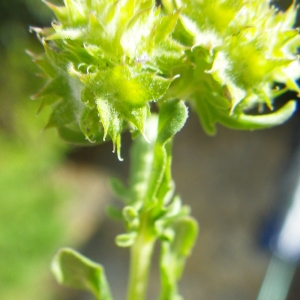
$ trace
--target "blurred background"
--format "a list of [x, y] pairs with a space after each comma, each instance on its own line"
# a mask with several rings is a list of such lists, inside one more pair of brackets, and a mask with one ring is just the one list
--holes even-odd
[[[30, 96], [40, 88], [43, 82], [36, 74], [38, 70], [24, 50], [38, 52], [43, 50], [34, 35], [28, 32], [28, 26], [48, 26], [54, 17], [41, 0], [1, 0], [0, 5], [0, 216], [0, 299], [11, 300], [53, 300], [91, 300], [87, 294], [59, 287], [54, 281], [50, 272], [51, 259], [59, 247], [71, 246], [104, 266], [116, 300], [123, 300], [127, 281], [128, 251], [115, 247], [114, 240], [116, 235], [123, 232], [123, 225], [109, 219], [105, 214], [106, 203], [116, 202], [109, 189], [109, 176], [116, 176], [125, 180], [128, 173], [130, 136], [124, 135], [122, 145], [123, 162], [118, 161], [110, 143], [90, 148], [72, 147], [59, 140], [54, 130], [43, 130], [50, 112], [46, 109], [37, 115], [40, 103], [30, 100]], [[291, 165], [296, 165], [295, 158], [299, 146], [300, 126], [299, 113], [282, 126], [268, 130], [253, 132], [240, 132], [219, 128], [216, 137], [209, 137], [204, 134], [195, 115], [190, 111], [190, 117], [186, 125], [176, 138], [174, 144], [173, 175], [180, 195], [185, 203], [191, 206], [193, 214], [200, 224], [200, 234], [192, 256], [187, 263], [186, 270], [179, 286], [185, 300], [203, 299], [208, 300], [255, 300], [272, 256], [268, 242], [272, 233], [273, 216], [285, 212], [291, 200], [282, 187]], [[300, 300], [300, 270], [296, 269], [288, 300]], [[155, 290], [159, 283], [158, 272], [154, 265], [152, 272], [149, 299], [155, 299]], [[286, 8], [292, 1], [282, 1], [281, 8]], [[287, 99], [283, 97], [277, 101], [279, 106]]]

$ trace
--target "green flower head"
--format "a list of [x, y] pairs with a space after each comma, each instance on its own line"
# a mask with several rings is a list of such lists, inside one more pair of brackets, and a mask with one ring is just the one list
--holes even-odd
[[[253, 0], [168, 0], [164, 2], [169, 10], [182, 8], [180, 15], [180, 26], [176, 32], [178, 36], [189, 36], [189, 44], [192, 48], [192, 52], [188, 55], [195, 66], [188, 71], [181, 69], [181, 81], [175, 82], [172, 95], [185, 91], [182, 96], [190, 100], [198, 113], [204, 127], [208, 133], [213, 133], [215, 129], [215, 123], [220, 123], [226, 126], [239, 129], [255, 129], [269, 127], [283, 122], [295, 111], [295, 102], [290, 102], [279, 111], [275, 111], [270, 114], [253, 116], [246, 114], [251, 108], [266, 105], [271, 111], [274, 97], [288, 89], [299, 93], [299, 87], [296, 83], [296, 79], [300, 77], [300, 68], [297, 51], [300, 46], [300, 37], [297, 29], [293, 28], [297, 10], [294, 2], [287, 11], [282, 12], [270, 5], [269, 1]], [[273, 82], [280, 82], [285, 84], [285, 88], [280, 90]], [[180, 85], [179, 89], [176, 84]], [[189, 88], [185, 88], [188, 84]]]
[[144, 134], [144, 125], [149, 112], [149, 104], [158, 100], [164, 95], [172, 81], [176, 78], [172, 72], [174, 67], [184, 64], [184, 48], [170, 38], [178, 18], [178, 13], [162, 16], [154, 0], [122, 0], [118, 1], [110, 0], [64, 0], [65, 6], [58, 6], [45, 2], [55, 14], [57, 19], [52, 24], [52, 28], [32, 28], [38, 35], [45, 49], [45, 53], [41, 55], [32, 55], [34, 60], [44, 71], [47, 75], [48, 79], [47, 83], [41, 91], [33, 97], [38, 98], [43, 98], [45, 104], [54, 104], [54, 109], [48, 125], [57, 127], [61, 135], [71, 141], [78, 142], [99, 142], [109, 136], [120, 154], [120, 136], [123, 130], [129, 127]]

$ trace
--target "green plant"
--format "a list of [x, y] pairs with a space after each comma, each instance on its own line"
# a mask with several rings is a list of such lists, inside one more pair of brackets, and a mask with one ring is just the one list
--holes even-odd
[[[121, 161], [121, 135], [124, 130], [131, 130], [134, 141], [131, 153], [131, 170], [128, 187], [115, 178], [112, 182], [113, 189], [124, 203], [123, 211], [111, 208], [110, 213], [124, 221], [127, 232], [116, 237], [116, 243], [122, 247], [131, 247], [131, 266], [127, 300], [143, 300], [146, 296], [147, 280], [153, 247], [156, 241], [161, 241], [160, 269], [161, 273], [161, 285], [160, 300], [181, 299], [176, 285], [181, 276], [186, 258], [192, 249], [198, 230], [197, 223], [190, 215], [188, 207], [182, 205], [179, 197], [174, 193], [175, 187], [171, 174], [172, 146], [173, 137], [183, 127], [188, 115], [187, 103], [199, 116], [200, 121], [206, 133], [213, 134], [217, 123], [231, 128], [252, 130], [265, 128], [284, 123], [296, 109], [295, 101], [290, 101], [278, 109], [273, 109], [274, 99], [288, 89], [300, 92], [295, 81], [300, 72], [296, 54], [300, 42], [298, 31], [292, 28], [296, 13], [294, 4], [284, 14], [265, 1], [220, 0], [208, 1], [184, 0], [165, 0], [160, 7], [152, 0], [122, 0], [118, 1], [90, 0], [65, 0], [62, 7], [46, 2], [57, 18], [49, 29], [32, 28], [37, 34], [45, 49], [45, 53], [39, 55], [31, 54], [33, 59], [43, 70], [47, 78], [46, 86], [33, 97], [42, 100], [42, 106], [53, 105], [53, 112], [46, 127], [57, 127], [60, 136], [68, 141], [82, 144], [99, 143], [110, 137]], [[62, 249], [54, 259], [53, 270], [59, 282], [75, 287], [90, 290], [97, 299], [112, 299], [103, 268], [70, 249]]]

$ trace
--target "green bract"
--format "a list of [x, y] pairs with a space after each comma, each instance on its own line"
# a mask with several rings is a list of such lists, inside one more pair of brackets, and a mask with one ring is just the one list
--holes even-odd
[[58, 19], [52, 23], [52, 28], [41, 29], [37, 28], [32, 28], [38, 35], [45, 49], [45, 55], [33, 55], [33, 58], [48, 76], [48, 83], [34, 98], [44, 97], [44, 104], [56, 102], [48, 126], [57, 126], [61, 135], [71, 141], [80, 142], [98, 142], [106, 138], [107, 133], [120, 152], [120, 134], [128, 125], [144, 134], [144, 124], [149, 112], [149, 103], [160, 99], [166, 92], [170, 84], [175, 78], [172, 73], [173, 68], [184, 63], [184, 48], [170, 38], [178, 18], [178, 13], [160, 17], [160, 9], [155, 6], [155, 1], [127, 0], [116, 1], [98, 0], [83, 1], [77, 0], [65, 0], [65, 6], [61, 7], [46, 2]]

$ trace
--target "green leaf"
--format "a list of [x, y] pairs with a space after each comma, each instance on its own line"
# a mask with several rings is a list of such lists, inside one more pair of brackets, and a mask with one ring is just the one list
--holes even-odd
[[165, 170], [163, 176], [162, 181], [159, 188], [157, 192], [157, 199], [159, 199], [160, 203], [160, 205], [164, 205], [168, 204], [171, 200], [173, 196], [175, 189], [175, 184], [172, 178], [171, 170], [172, 158], [172, 141], [170, 140], [165, 144], [166, 154], [166, 163]]
[[218, 108], [213, 105], [208, 101], [199, 97], [192, 102], [201, 122], [204, 129], [208, 134], [214, 134], [216, 130], [215, 126], [218, 123], [229, 128], [240, 130], [255, 130], [269, 128], [278, 125], [282, 124], [288, 120], [294, 113], [296, 111], [297, 105], [296, 101], [290, 101], [276, 111], [272, 111], [268, 113], [264, 114], [251, 115], [244, 112], [238, 108], [231, 114], [229, 109], [224, 108], [222, 109]]
[[157, 143], [162, 146], [183, 127], [185, 123], [188, 116], [188, 111], [186, 106], [183, 101], [177, 100], [172, 101], [164, 102], [160, 109], [159, 116], [158, 134]]
[[135, 232], [131, 232], [118, 235], [115, 240], [116, 244], [120, 247], [129, 247], [133, 245], [136, 239], [137, 233], [137, 232], [133, 231]]
[[177, 222], [190, 215], [190, 208], [187, 206], [182, 206], [180, 196], [176, 196], [166, 205], [158, 207], [153, 215], [155, 220], [154, 224], [156, 233], [160, 240], [164, 240], [173, 241], [175, 233], [172, 227]]
[[95, 296], [97, 300], [112, 300], [112, 298], [108, 284], [105, 276], [103, 267], [101, 265], [97, 264], [73, 250], [68, 248], [64, 248], [58, 252], [54, 258], [52, 265], [52, 270], [58, 282], [65, 285], [73, 288], [86, 290], [90, 292]]
[[198, 232], [198, 226], [196, 221], [192, 218], [187, 216], [180, 219], [172, 224], [170, 228], [174, 233], [174, 237], [170, 240], [166, 240], [162, 242], [162, 246], [160, 263], [161, 273], [161, 283], [162, 289], [159, 300], [167, 300], [182, 299], [178, 293], [177, 281], [180, 279], [184, 266], [186, 258], [189, 256], [192, 249], [195, 243]]
[[122, 212], [124, 219], [125, 220], [127, 224], [127, 228], [130, 230], [135, 230], [139, 227], [140, 223], [138, 212], [138, 211], [131, 206], [125, 206]]
[[[160, 187], [166, 170], [167, 164], [169, 162], [171, 162], [170, 151], [166, 149], [166, 144], [184, 125], [188, 115], [188, 111], [183, 101], [175, 100], [171, 100], [163, 103], [160, 109], [159, 115], [158, 134], [156, 142], [154, 148], [154, 157], [148, 187], [145, 206], [149, 207], [153, 205], [157, 202], [157, 193]], [[170, 175], [166, 174], [166, 175], [170, 180]], [[170, 163], [168, 165], [170, 169]]]

